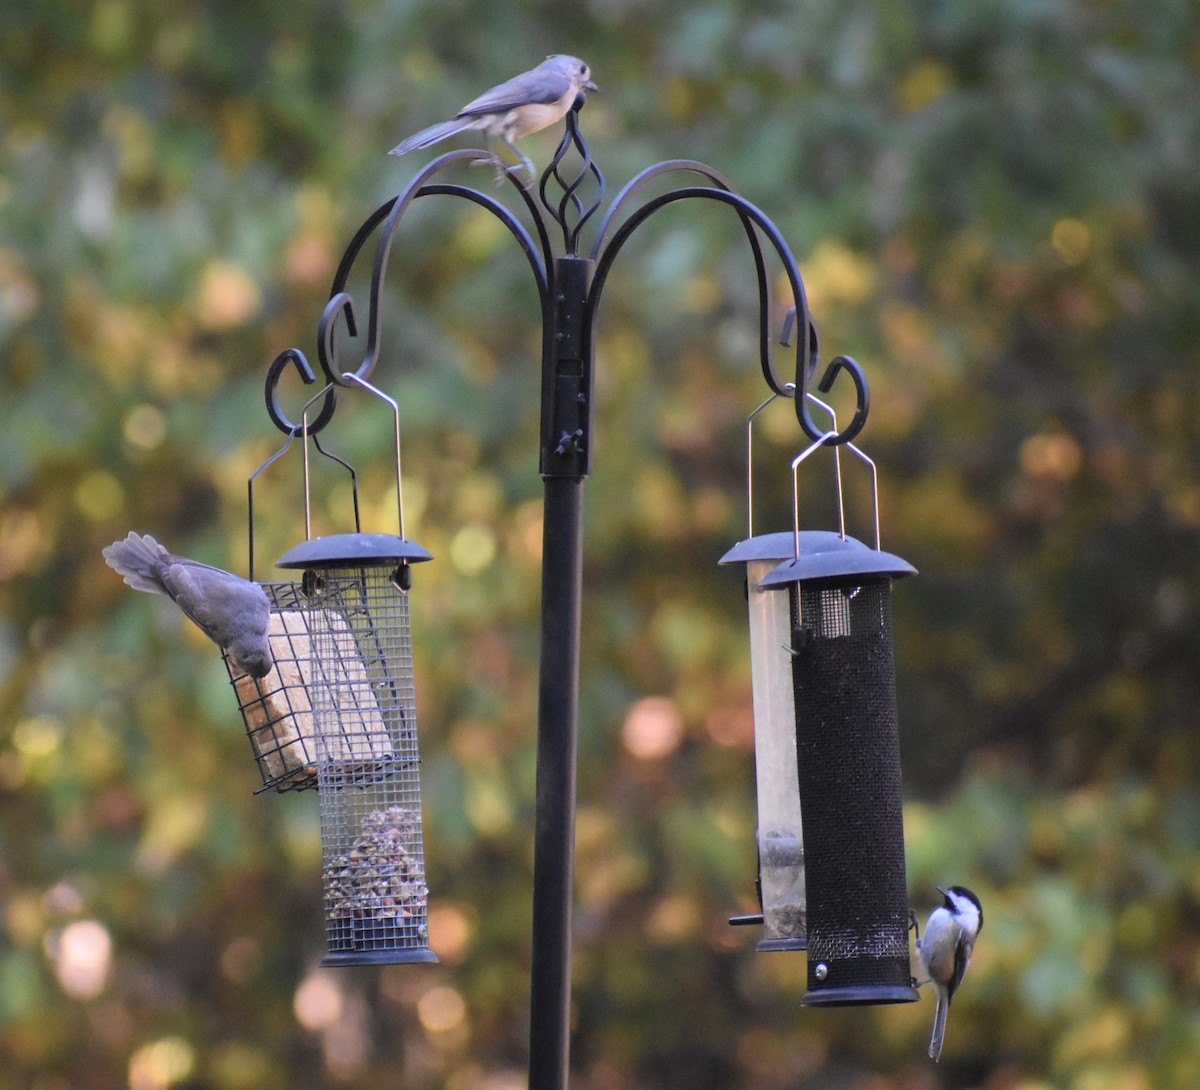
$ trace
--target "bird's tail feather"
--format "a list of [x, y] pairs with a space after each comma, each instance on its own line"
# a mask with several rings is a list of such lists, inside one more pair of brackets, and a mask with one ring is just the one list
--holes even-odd
[[150, 535], [140, 535], [131, 531], [123, 541], [115, 542], [102, 550], [107, 564], [121, 575], [126, 583], [134, 589], [154, 593], [167, 593], [154, 567], [170, 554]]
[[939, 993], [937, 999], [933, 1029], [928, 1056], [935, 1062], [939, 1061], [941, 1055], [946, 1025], [949, 1002], [947, 997]]
[[474, 127], [478, 119], [469, 117], [456, 119], [431, 126], [407, 138], [388, 153], [394, 155], [401, 155], [410, 151], [427, 147], [462, 131]]

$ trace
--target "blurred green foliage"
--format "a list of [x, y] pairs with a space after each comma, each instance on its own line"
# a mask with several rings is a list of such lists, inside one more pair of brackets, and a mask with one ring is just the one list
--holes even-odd
[[[536, 453], [540, 331], [529, 273], [507, 235], [479, 210], [423, 201], [392, 251], [382, 382], [403, 404], [409, 531], [439, 558], [418, 571], [413, 597], [435, 968], [323, 970], [316, 796], [252, 794], [257, 775], [217, 653], [165, 606], [129, 592], [102, 563], [99, 548], [135, 527], [194, 557], [246, 569], [246, 477], [279, 443], [261, 407], [266, 362], [291, 344], [309, 353], [332, 273], [351, 232], [417, 168], [383, 154], [401, 138], [553, 50], [584, 55], [602, 88], [581, 115], [590, 148], [613, 186], [664, 157], [708, 161], [777, 221], [800, 257], [826, 353], [851, 352], [869, 369], [874, 409], [862, 442], [882, 467], [883, 541], [922, 571], [895, 591], [911, 898], [924, 910], [937, 883], [966, 882], [982, 895], [988, 918], [937, 1069], [923, 1059], [932, 1004], [840, 1012], [802, 1010], [803, 959], [752, 953], [754, 936], [723, 921], [752, 904], [754, 819], [747, 649], [740, 586], [714, 562], [744, 532], [744, 416], [765, 394], [755, 360], [752, 268], [731, 215], [666, 210], [629, 245], [606, 291], [599, 341], [596, 473], [589, 486], [580, 788], [574, 1085], [580, 1088], [966, 1087], [1143, 1090], [1200, 1085], [1200, 618], [1200, 295], [1200, 12], [1183, 0], [726, 3], [225, 3], [44, 0], [0, 9], [0, 1048], [0, 1089], [378, 1087], [508, 1090], [524, 1083], [540, 522]], [[391, 530], [387, 415], [345, 398], [328, 442], [360, 467], [367, 527]], [[260, 569], [304, 534], [298, 469], [288, 458], [259, 480], [255, 534]], [[774, 407], [759, 430], [759, 527], [787, 525], [789, 459], [803, 441], [788, 408]], [[347, 528], [346, 482], [325, 472], [316, 497], [317, 530]], [[829, 526], [829, 477], [805, 473], [805, 515]], [[648, 697], [669, 727], [648, 752], [630, 729]], [[851, 517], [865, 535], [863, 484], [851, 476]], [[526, 141], [545, 163], [558, 131]]]

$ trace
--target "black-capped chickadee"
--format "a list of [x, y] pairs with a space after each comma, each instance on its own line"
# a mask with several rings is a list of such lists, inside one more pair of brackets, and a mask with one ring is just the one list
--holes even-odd
[[105, 560], [134, 589], [169, 596], [182, 611], [252, 677], [265, 677], [274, 666], [269, 641], [270, 603], [262, 587], [226, 571], [171, 554], [151, 536], [130, 532], [125, 540], [116, 542], [102, 550]]
[[[597, 91], [588, 65], [575, 56], [551, 55], [538, 66], [488, 90], [462, 108], [452, 120], [431, 126], [402, 141], [389, 154], [401, 155], [415, 149], [427, 147], [456, 133], [467, 130], [482, 130], [491, 141], [498, 139], [517, 157], [532, 179], [536, 175], [533, 163], [516, 147], [514, 140], [547, 127], [564, 117], [582, 91]], [[493, 146], [492, 151], [498, 170], [505, 164]]]
[[983, 911], [979, 900], [973, 892], [963, 886], [938, 887], [944, 902], [930, 913], [924, 933], [917, 939], [917, 950], [921, 964], [929, 979], [920, 983], [933, 983], [936, 994], [936, 1007], [929, 1055], [936, 1063], [941, 1054], [949, 1005], [965, 974], [979, 933], [983, 924]]

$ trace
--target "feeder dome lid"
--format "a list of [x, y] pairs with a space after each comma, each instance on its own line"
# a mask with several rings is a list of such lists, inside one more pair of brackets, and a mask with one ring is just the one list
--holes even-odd
[[800, 535], [800, 554], [796, 557], [794, 534], [786, 534], [790, 545], [786, 560], [768, 574], [759, 584], [760, 589], [780, 588], [793, 583], [815, 580], [836, 580], [860, 576], [881, 576], [900, 577], [917, 573], [916, 569], [897, 555], [874, 549], [854, 538], [830, 531], [802, 531]]
[[[740, 541], [731, 548], [721, 557], [719, 564], [723, 565], [766, 560], [783, 561], [795, 556], [795, 540], [793, 531], [786, 531], [757, 535]], [[802, 533], [802, 539], [807, 535], [828, 533], [824, 531], [808, 531]]]
[[344, 533], [316, 537], [305, 541], [287, 551], [277, 562], [277, 566], [285, 568], [322, 568], [342, 566], [383, 566], [401, 561], [416, 562], [431, 560], [433, 555], [422, 546], [411, 540], [394, 535], [374, 533]]

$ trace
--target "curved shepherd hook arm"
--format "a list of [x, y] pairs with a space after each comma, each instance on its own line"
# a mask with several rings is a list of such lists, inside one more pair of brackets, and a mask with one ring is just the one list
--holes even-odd
[[[417, 174], [404, 191], [377, 211], [362, 227], [346, 252], [334, 282], [332, 293], [318, 324], [318, 358], [327, 380], [338, 385], [350, 385], [344, 374], [352, 373], [359, 379], [368, 379], [378, 360], [380, 349], [380, 322], [382, 290], [392, 243], [403, 214], [416, 197], [445, 194], [463, 197], [483, 207], [497, 217], [517, 240], [530, 263], [544, 308], [549, 298], [549, 241], [536, 207], [525, 191], [514, 180], [538, 226], [538, 242], [510, 210], [493, 198], [469, 187], [444, 184], [426, 184], [428, 178], [446, 165], [463, 160], [477, 160], [481, 153], [467, 149], [449, 152], [439, 157]], [[344, 315], [348, 332], [355, 333], [353, 298], [345, 289], [346, 280], [357, 256], [367, 239], [381, 223], [382, 231], [375, 250], [367, 316], [367, 343], [365, 357], [352, 372], [339, 364], [337, 349], [338, 317]]]
[[[400, 194], [378, 207], [359, 227], [344, 252], [332, 284], [330, 296], [318, 323], [318, 360], [330, 389], [317, 416], [309, 423], [308, 432], [314, 436], [329, 423], [336, 408], [336, 387], [352, 384], [338, 358], [338, 319], [343, 318], [346, 332], [351, 336], [358, 335], [358, 324], [353, 297], [346, 289], [350, 273], [370, 238], [382, 223], [384, 229], [376, 247], [367, 315], [367, 349], [364, 357], [352, 374], [360, 380], [370, 377], [380, 354], [380, 321], [382, 288], [392, 241], [403, 214], [416, 197], [447, 195], [463, 197], [488, 210], [506, 226], [522, 248], [534, 274], [543, 310], [549, 305], [553, 255], [549, 236], [542, 214], [528, 191], [513, 180], [533, 220], [533, 234], [506, 207], [491, 197], [467, 186], [427, 182], [434, 173], [452, 163], [466, 160], [474, 162], [486, 153], [465, 148], [444, 154], [426, 166]], [[275, 426], [286, 435], [297, 435], [302, 427], [289, 419], [280, 404], [278, 388], [287, 367], [292, 363], [306, 386], [316, 381], [316, 374], [301, 350], [290, 348], [279, 354], [269, 367], [264, 391], [268, 413]]]
[[[591, 256], [593, 260], [598, 260], [616, 219], [639, 190], [655, 177], [672, 172], [687, 172], [696, 173], [706, 178], [722, 191], [732, 194], [736, 192], [730, 182], [715, 169], [698, 161], [678, 159], [665, 161], [645, 169], [637, 175], [620, 191], [599, 225]], [[766, 267], [754, 220], [744, 213], [738, 212], [753, 254], [760, 303], [759, 320], [760, 364], [765, 382], [776, 395], [790, 397], [795, 389], [789, 384], [780, 382], [771, 365], [771, 332], [769, 310], [769, 291]], [[808, 364], [810, 375], [816, 359], [816, 328], [809, 322], [808, 326], [811, 336], [811, 352]], [[807, 307], [804, 311], [807, 319]]]
[[[850, 357], [840, 356], [828, 366], [817, 387], [826, 393], [842, 370], [847, 370], [855, 384], [857, 408], [849, 425], [834, 434], [818, 426], [811, 418], [808, 403], [809, 383], [816, 366], [817, 341], [809, 315], [803, 282], [791, 250], [774, 223], [753, 204], [731, 190], [714, 170], [682, 160], [658, 165], [642, 173], [622, 191], [602, 223], [593, 254], [597, 262], [589, 295], [587, 336], [591, 338], [600, 295], [615, 258], [632, 233], [655, 212], [677, 201], [693, 198], [705, 198], [732, 206], [741, 218], [754, 251], [760, 294], [760, 331], [762, 335], [762, 370], [767, 383], [775, 393], [794, 397], [798, 420], [809, 439], [836, 446], [851, 441], [864, 426], [869, 408], [869, 392], [863, 369]], [[755, 228], [767, 237], [783, 265], [791, 287], [797, 315], [804, 316], [800, 327], [809, 331], [797, 339], [795, 385], [790, 389], [775, 376], [770, 360], [769, 335], [765, 332], [768, 308], [768, 287], [765, 267]], [[625, 202], [633, 188], [652, 175], [674, 169], [691, 169], [710, 177], [719, 187], [684, 187], [656, 197], [632, 213], [606, 242], [606, 235], [618, 207]]]

